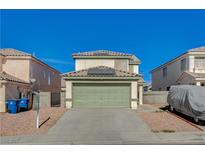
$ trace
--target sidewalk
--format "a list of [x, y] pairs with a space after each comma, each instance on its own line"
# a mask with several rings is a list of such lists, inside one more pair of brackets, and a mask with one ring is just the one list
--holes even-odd
[[[106, 140], [101, 138], [101, 140], [93, 140], [89, 139], [85, 140], [72, 140], [69, 138], [65, 136], [60, 136], [56, 134], [54, 135], [45, 135], [25, 136], [5, 137], [0, 137], [1, 143], [2, 144], [24, 144], [28, 145], [33, 144], [38, 145], [47, 144], [51, 145], [58, 144], [68, 145], [77, 144], [94, 144], [94, 145], [98, 144], [113, 145], [134, 144], [205, 144], [205, 134], [195, 133], [154, 133], [154, 136], [151, 137], [145, 134], [141, 133], [137, 134], [131, 133], [130, 134], [129, 140], [128, 137], [123, 139], [122, 138], [113, 140], [112, 139]], [[138, 136], [138, 139], [137, 139], [133, 136]]]

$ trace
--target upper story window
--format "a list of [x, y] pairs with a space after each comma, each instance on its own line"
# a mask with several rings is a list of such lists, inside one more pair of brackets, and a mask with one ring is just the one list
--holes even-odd
[[186, 59], [182, 59], [181, 62], [181, 71], [185, 71], [186, 69]]
[[199, 57], [195, 57], [194, 64], [195, 62], [195, 69], [205, 69], [205, 57], [203, 56]]
[[45, 80], [46, 78], [46, 71], [44, 69], [43, 74]]
[[167, 67], [166, 67], [164, 68], [163, 69], [163, 78], [167, 77]]
[[51, 76], [49, 72], [48, 75], [48, 85], [51, 85]]

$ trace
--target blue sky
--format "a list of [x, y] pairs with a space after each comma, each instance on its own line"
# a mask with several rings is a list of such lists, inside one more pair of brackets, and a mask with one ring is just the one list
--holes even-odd
[[63, 73], [65, 72], [74, 70], [74, 62], [71, 56], [73, 52], [97, 50], [102, 49], [131, 53], [136, 55], [143, 62], [140, 66], [140, 72], [144, 75], [144, 79], [148, 82], [150, 82], [150, 70], [186, 51], [188, 49], [205, 45], [205, 10], [1, 10], [1, 37], [0, 44], [1, 48], [13, 48], [35, 54], [37, 57], [58, 70]]

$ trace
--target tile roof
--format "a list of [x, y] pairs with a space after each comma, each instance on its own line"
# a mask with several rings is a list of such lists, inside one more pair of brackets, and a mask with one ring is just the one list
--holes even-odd
[[27, 53], [14, 49], [10, 48], [6, 48], [4, 49], [0, 49], [0, 54], [4, 55], [5, 56], [30, 56], [32, 55]]
[[187, 51], [189, 52], [205, 52], [205, 46], [200, 46], [202, 47], [194, 48]]
[[[99, 67], [95, 67], [91, 68], [78, 71], [71, 72], [63, 74], [62, 76], [65, 77], [136, 77], [141, 75], [133, 73], [132, 73], [120, 70], [117, 70], [109, 67], [103, 66], [97, 66]], [[98, 73], [89, 74], [89, 70], [90, 71], [94, 69], [96, 73], [97, 72]], [[115, 73], [110, 73], [110, 72], [114, 72]]]
[[131, 54], [124, 53], [112, 51], [106, 50], [98, 50], [94, 51], [82, 52], [75, 53], [71, 55], [73, 56], [131, 56]]
[[13, 82], [24, 83], [29, 84], [29, 83], [25, 81], [11, 75], [4, 72], [0, 72], [0, 80], [12, 81]]
[[94, 56], [92, 57], [97, 56], [107, 56], [109, 57], [114, 56], [118, 56], [122, 57], [125, 56], [129, 57], [130, 61], [130, 64], [139, 64], [140, 62], [140, 61], [135, 55], [126, 53], [112, 51], [106, 50], [97, 50], [95, 51], [82, 52], [74, 53], [72, 54], [73, 58], [75, 58], [79, 56], [91, 57]]
[[41, 63], [45, 65], [53, 70], [59, 74], [60, 74], [60, 72], [54, 68], [50, 66], [41, 60], [31, 54], [24, 52], [14, 49], [10, 48], [6, 48], [4, 49], [0, 49], [0, 54], [2, 54], [4, 56], [13, 56], [20, 57], [29, 56], [35, 59]]

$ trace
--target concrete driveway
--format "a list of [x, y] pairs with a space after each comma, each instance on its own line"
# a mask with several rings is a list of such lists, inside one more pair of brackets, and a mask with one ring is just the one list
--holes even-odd
[[121, 108], [116, 109], [116, 108], [112, 109], [108, 108], [101, 109], [103, 108], [93, 109], [78, 108], [74, 109], [69, 110], [71, 111], [66, 112], [64, 116], [60, 119], [54, 127], [50, 129], [48, 134], [54, 136], [58, 136], [59, 142], [66, 141], [71, 142], [75, 144], [118, 144], [129, 143], [138, 141], [142, 142], [149, 139], [156, 139], [156, 136], [152, 133], [148, 127], [138, 116], [134, 110]]
[[47, 134], [43, 135], [21, 136], [0, 137], [1, 144], [110, 144], [173, 144], [204, 144], [204, 134], [195, 133], [190, 132], [178, 133], [155, 133], [151, 132], [150, 128], [146, 125], [138, 115], [137, 111], [129, 109], [121, 108], [103, 108], [93, 109], [73, 108], [75, 109], [68, 110], [58, 122], [51, 128]]

